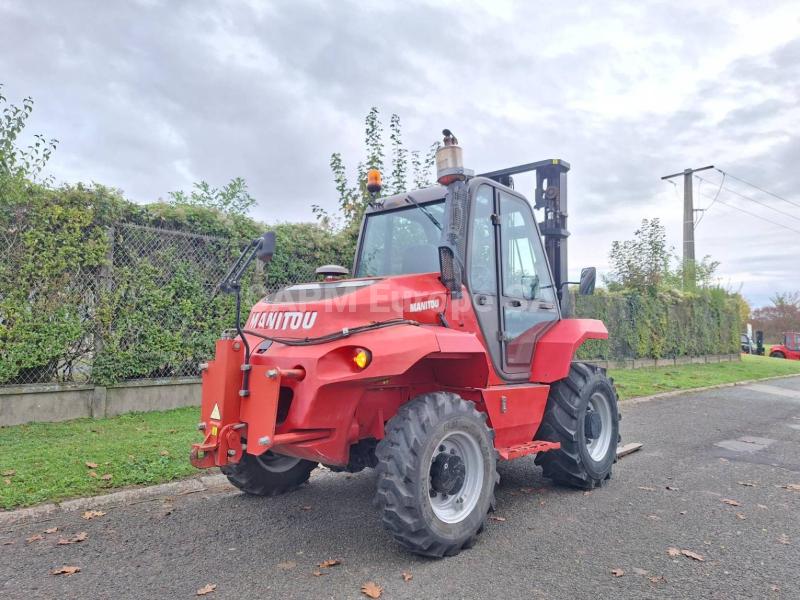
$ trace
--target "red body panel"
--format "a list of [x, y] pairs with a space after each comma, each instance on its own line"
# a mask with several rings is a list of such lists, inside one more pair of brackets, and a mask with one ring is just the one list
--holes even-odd
[[565, 319], [556, 323], [539, 339], [534, 356], [531, 373], [531, 380], [543, 383], [551, 383], [564, 378], [568, 375], [571, 361], [581, 344], [588, 339], [608, 339], [608, 332], [602, 321], [591, 319]]
[[[566, 376], [575, 351], [586, 338], [607, 338], [607, 331], [600, 321], [566, 320], [555, 323], [537, 342], [529, 383], [508, 384], [494, 368], [467, 293], [461, 299], [451, 299], [434, 273], [372, 280], [351, 292], [326, 299], [301, 299], [290, 302], [261, 302], [254, 306], [244, 328], [266, 335], [291, 338], [315, 337], [380, 321], [405, 318], [416, 322], [367, 331], [322, 344], [294, 346], [276, 343], [259, 348], [263, 338], [250, 334], [246, 337], [252, 349], [249, 394], [241, 395], [244, 353], [241, 340], [219, 340], [216, 358], [203, 373], [202, 421], [206, 423], [204, 443], [194, 445], [192, 463], [202, 468], [240, 460], [244, 439], [247, 453], [258, 454], [268, 450], [333, 465], [347, 465], [351, 446], [364, 438], [383, 439], [385, 423], [394, 416], [401, 405], [420, 394], [433, 391], [454, 391], [488, 414], [488, 422], [495, 432], [495, 445], [503, 457], [512, 458], [558, 446], [531, 444], [544, 414], [550, 383]], [[372, 360], [362, 371], [351, 360], [356, 348], [368, 349]], [[216, 404], [220, 418], [211, 418]], [[449, 327], [441, 323], [442, 312]], [[348, 280], [358, 287], [360, 280]]]
[[792, 350], [782, 344], [778, 345], [774, 345], [771, 347], [770, 354], [776, 352], [780, 352], [784, 355], [786, 359], [793, 360], [800, 360], [800, 351]]

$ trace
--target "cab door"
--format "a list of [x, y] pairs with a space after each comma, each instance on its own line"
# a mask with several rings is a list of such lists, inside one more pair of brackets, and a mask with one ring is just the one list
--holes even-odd
[[467, 265], [468, 269], [468, 285], [476, 314], [490, 354], [497, 371], [507, 379], [528, 380], [535, 344], [549, 326], [560, 318], [558, 306], [543, 248], [531, 207], [523, 197], [482, 182], [474, 191], [471, 208]]
[[558, 304], [548, 264], [538, 229], [531, 207], [523, 197], [498, 189], [497, 194], [500, 269], [499, 294], [503, 370], [509, 377], [529, 377], [536, 342], [560, 316]]

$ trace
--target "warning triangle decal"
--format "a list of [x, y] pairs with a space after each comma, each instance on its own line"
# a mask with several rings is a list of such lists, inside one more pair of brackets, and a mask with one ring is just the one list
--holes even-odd
[[210, 416], [211, 419], [220, 420], [221, 418], [219, 408], [217, 403], [216, 402]]

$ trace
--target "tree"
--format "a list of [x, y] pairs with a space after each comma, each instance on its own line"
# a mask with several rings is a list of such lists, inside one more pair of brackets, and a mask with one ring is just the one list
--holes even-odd
[[246, 215], [249, 209], [256, 204], [256, 200], [249, 194], [247, 183], [242, 177], [236, 177], [221, 188], [213, 188], [204, 180], [194, 184], [194, 189], [188, 194], [183, 191], [168, 192], [172, 204], [182, 204], [217, 209], [227, 214]]
[[26, 126], [27, 122], [33, 110], [34, 102], [31, 97], [24, 98], [21, 107], [8, 102], [2, 91], [2, 84], [0, 84], [0, 105], [4, 105], [0, 119], [0, 175], [6, 176], [23, 177], [36, 181], [58, 145], [58, 140], [54, 138], [48, 140], [40, 134], [34, 134], [32, 143], [27, 146], [21, 146], [18, 141]]
[[613, 241], [609, 257], [612, 270], [605, 280], [609, 287], [619, 289], [624, 288], [644, 291], [657, 289], [669, 276], [670, 251], [666, 244], [666, 231], [658, 218], [650, 220], [643, 219], [641, 225], [635, 232], [633, 240]]
[[776, 293], [771, 299], [772, 305], [755, 309], [752, 313], [752, 322], [755, 329], [764, 331], [765, 341], [772, 343], [781, 342], [785, 331], [800, 331], [800, 291], [796, 292]]
[[[366, 189], [366, 171], [375, 168], [383, 172], [387, 153], [383, 139], [383, 128], [377, 107], [372, 107], [365, 118], [365, 159], [359, 162], [356, 169], [356, 184], [351, 184], [347, 174], [347, 169], [340, 152], [331, 154], [330, 165], [338, 197], [339, 211], [345, 229], [358, 223], [372, 198]], [[423, 156], [420, 151], [408, 151], [402, 141], [402, 132], [400, 118], [397, 114], [391, 114], [389, 130], [391, 170], [388, 177], [384, 177], [384, 187], [379, 197], [403, 192], [408, 189], [409, 175], [414, 189], [430, 186], [432, 182], [432, 170], [435, 160], [435, 153], [439, 146], [438, 142], [431, 145]], [[323, 224], [332, 225], [334, 220], [325, 210], [317, 205], [311, 207], [317, 217]]]
[[[633, 240], [614, 241], [609, 256], [612, 271], [603, 278], [611, 290], [632, 289], [642, 291], [654, 291], [660, 288], [682, 289], [684, 279], [684, 268], [682, 260], [675, 253], [673, 248], [666, 245], [666, 230], [658, 218], [650, 220], [643, 218], [641, 226], [635, 231]], [[694, 262], [691, 267], [697, 285], [704, 288], [714, 287], [716, 279], [716, 272], [720, 264], [706, 255], [702, 260]], [[677, 266], [672, 266], [673, 260]]]

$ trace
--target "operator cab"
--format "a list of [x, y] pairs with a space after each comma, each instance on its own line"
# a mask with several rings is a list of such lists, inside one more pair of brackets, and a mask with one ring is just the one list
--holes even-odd
[[[508, 379], [525, 379], [529, 373], [535, 343], [548, 327], [560, 318], [557, 295], [536, 220], [530, 205], [522, 195], [510, 188], [486, 177], [473, 177], [467, 183], [466, 220], [460, 242], [464, 265], [463, 280], [490, 353], [497, 368]], [[439, 250], [446, 221], [445, 187], [437, 186], [387, 197], [379, 204], [374, 203], [366, 212], [356, 254], [353, 273], [358, 278], [440, 272]]]

